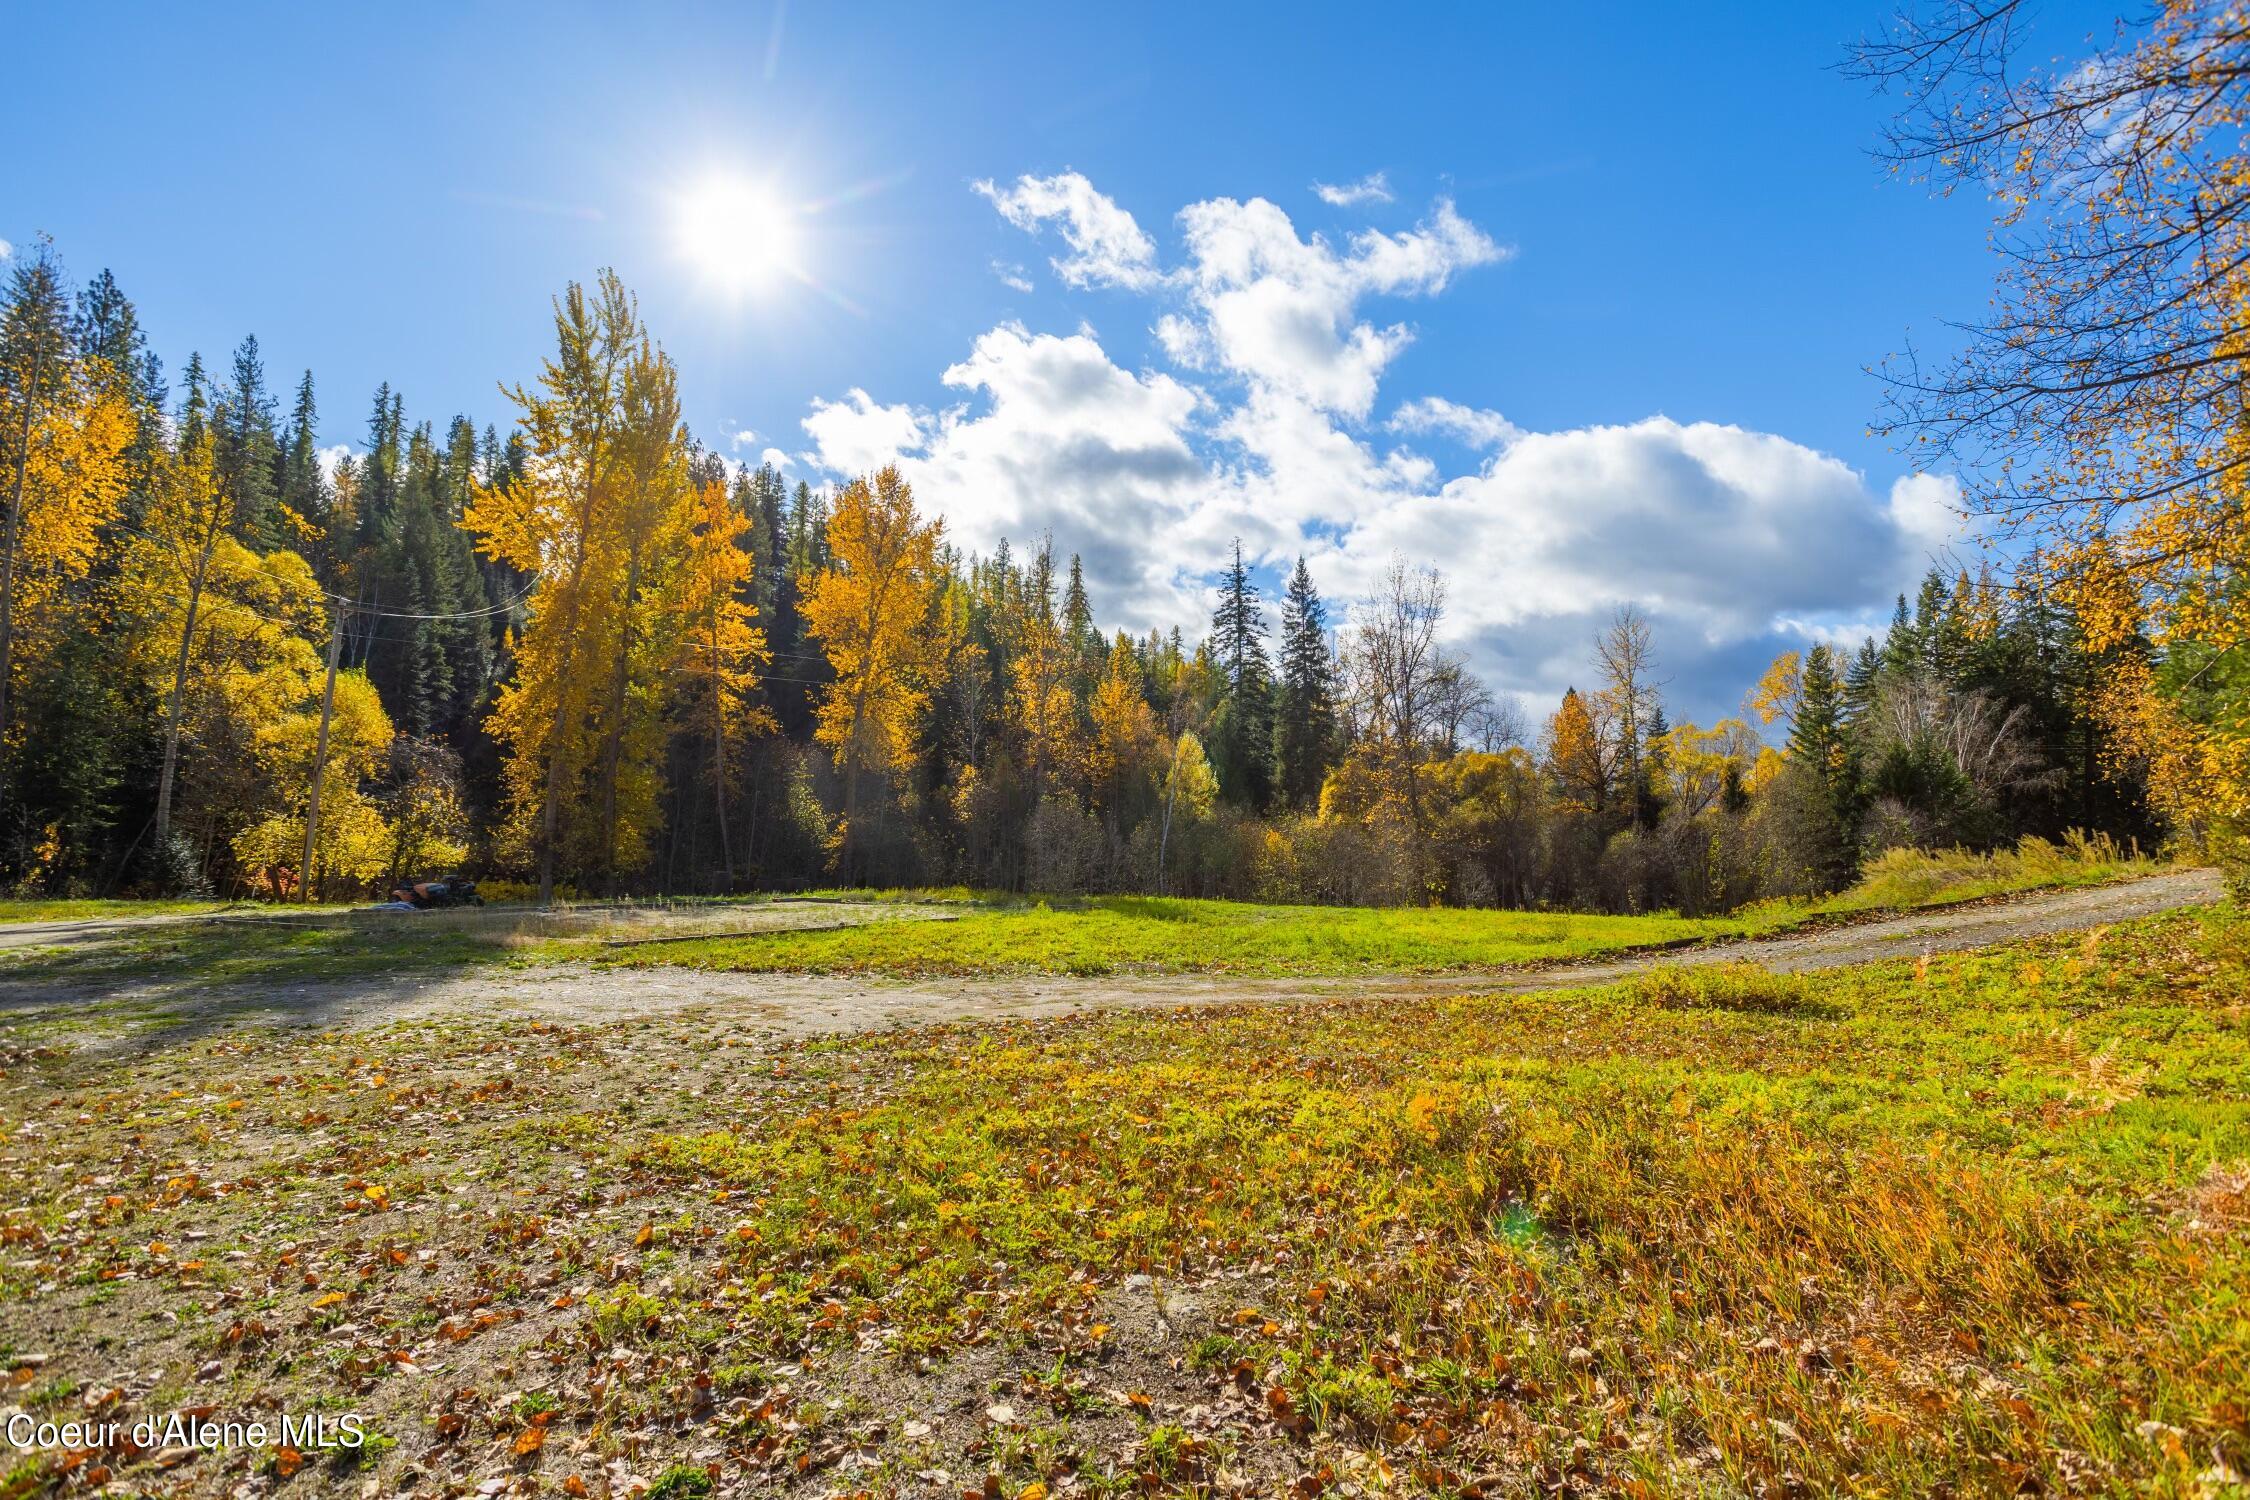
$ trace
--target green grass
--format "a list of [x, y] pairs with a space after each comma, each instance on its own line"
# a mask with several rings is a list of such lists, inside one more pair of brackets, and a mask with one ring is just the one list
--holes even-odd
[[2074, 837], [2059, 847], [2034, 838], [1999, 854], [1892, 852], [1873, 864], [1859, 886], [1824, 900], [1767, 902], [1724, 917], [1689, 920], [1666, 914], [1633, 916], [1447, 908], [1335, 908], [1140, 897], [1098, 897], [1044, 901], [962, 891], [873, 893], [882, 898], [977, 903], [957, 921], [925, 924], [876, 923], [825, 931], [771, 933], [608, 950], [601, 961], [617, 966], [680, 965], [723, 970], [933, 976], [1203, 972], [1257, 977], [1464, 972], [1655, 946], [1764, 935], [1825, 918], [1952, 903], [2035, 888], [2087, 885], [2153, 872], [2158, 866], [2109, 844]]
[[708, 1461], [756, 1488], [870, 1486], [845, 1456], [951, 1475], [948, 1492], [1133, 1494], [1278, 1493], [1324, 1472], [1374, 1493], [1884, 1494], [2223, 1493], [2250, 1453], [2250, 916], [2212, 909], [1951, 956], [1789, 977], [1746, 967], [1664, 970], [1606, 989], [1152, 1010], [782, 1041], [727, 1006], [621, 1025], [564, 1026], [506, 1015], [330, 1032], [230, 1031], [139, 1054], [19, 1047], [0, 1076], [0, 1345], [49, 1355], [26, 1395], [103, 1382], [123, 1362], [183, 1383], [208, 1360], [292, 1410], [347, 1397], [401, 1443], [375, 1466], [468, 1486], [544, 1416], [554, 1436], [524, 1464], [547, 1490], [616, 1462], [689, 1493]]
[[[1586, 957], [1638, 948], [1769, 934], [1817, 920], [1962, 901], [2027, 889], [2091, 884], [2152, 872], [2158, 866], [2102, 840], [2072, 838], [2058, 846], [2034, 839], [1995, 854], [1891, 852], [1873, 864], [1858, 887], [1819, 902], [1768, 902], [1717, 919], [1457, 909], [1311, 907], [1147, 897], [1036, 898], [962, 888], [814, 892], [814, 899], [877, 905], [958, 908], [952, 922], [872, 921], [859, 926], [611, 947], [577, 936], [538, 937], [533, 913], [513, 925], [499, 909], [475, 922], [445, 915], [312, 923], [255, 920], [167, 925], [86, 947], [0, 950], [0, 977], [134, 979], [192, 973], [205, 980], [279, 983], [352, 979], [498, 963], [590, 958], [619, 967], [675, 965], [742, 971], [922, 976], [1208, 973], [1248, 977], [1450, 973]], [[182, 902], [0, 903], [0, 921], [210, 911], [214, 904]], [[686, 915], [771, 904], [764, 896], [678, 904]]]
[[2250, 923], [2190, 915], [1988, 953], [1797, 978], [1750, 969], [1676, 970], [1609, 990], [1446, 1002], [1227, 1008], [843, 1044], [850, 1076], [824, 1110], [656, 1138], [640, 1159], [697, 1189], [747, 1193], [727, 1280], [758, 1290], [724, 1325], [739, 1347], [794, 1349], [883, 1336], [905, 1358], [1000, 1338], [1098, 1361], [1109, 1290], [1133, 1272], [1192, 1286], [1247, 1273], [1196, 1325], [1228, 1332], [1218, 1361], [1264, 1410], [1297, 1414], [1399, 1465], [1671, 1492], [1965, 1493], [2192, 1486], [2197, 1472], [2250, 1459]]
[[82, 898], [0, 898], [0, 924], [82, 920], [123, 917], [204, 913], [222, 910], [228, 903], [206, 900], [161, 900]]
[[1857, 913], [1871, 910], [1942, 905], [2041, 888], [2079, 887], [2156, 873], [2163, 865], [2102, 835], [2090, 838], [2074, 830], [2059, 844], [2029, 835], [2012, 848], [1982, 854], [1958, 849], [1942, 851], [1890, 850], [1867, 863], [1854, 887], [1814, 905], [1815, 913]]
[[0, 950], [0, 978], [53, 981], [115, 982], [192, 976], [196, 981], [281, 983], [333, 981], [509, 962], [517, 956], [510, 947], [451, 923], [403, 915], [395, 920], [296, 922], [251, 918], [229, 922], [166, 924], [94, 944]]
[[785, 932], [612, 950], [604, 960], [617, 965], [678, 964], [719, 969], [915, 975], [1038, 973], [1100, 974], [1192, 971], [1244, 975], [1423, 973], [1475, 969], [1740, 934], [1752, 926], [1737, 920], [1446, 909], [1325, 908], [1145, 897], [1097, 897], [1056, 905], [1040, 902], [981, 908], [948, 923], [880, 923], [816, 932]]

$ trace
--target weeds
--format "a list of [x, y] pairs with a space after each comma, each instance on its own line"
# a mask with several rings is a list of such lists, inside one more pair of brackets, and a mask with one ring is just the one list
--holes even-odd
[[[2222, 1489], [2250, 1464], [2250, 1348], [2240, 1318], [2250, 1289], [2250, 918], [2191, 913], [1964, 955], [1783, 978], [1744, 968], [1661, 972], [1598, 991], [1135, 1012], [791, 1042], [760, 1040], [723, 1010], [622, 1028], [420, 1023], [358, 1033], [211, 1036], [129, 1063], [26, 1054], [0, 1078], [0, 1340], [20, 1366], [12, 1399], [121, 1410], [164, 1389], [298, 1410], [346, 1397], [399, 1442], [361, 1467], [395, 1487], [463, 1492], [520, 1479], [566, 1493], [769, 1491], [1311, 1492], [1968, 1493]], [[164, 1482], [219, 1494], [256, 1477], [214, 1456]], [[152, 1485], [145, 1456], [117, 1453], [81, 1465]], [[111, 1398], [122, 1362], [157, 1383]]]

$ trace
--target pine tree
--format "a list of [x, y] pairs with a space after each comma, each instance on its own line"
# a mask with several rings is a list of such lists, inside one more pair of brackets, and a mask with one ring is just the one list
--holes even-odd
[[1906, 595], [1902, 592], [1897, 597], [1893, 616], [1880, 651], [1880, 664], [1884, 673], [1899, 677], [1914, 672], [1922, 660], [1922, 642], [1909, 609]]
[[1798, 851], [1816, 883], [1825, 889], [1848, 883], [1853, 868], [1856, 838], [1858, 774], [1845, 717], [1845, 688], [1836, 674], [1834, 653], [1825, 645], [1816, 645], [1805, 655], [1797, 706], [1789, 740], [1787, 776], [1796, 777], [1800, 811], [1794, 826]]
[[127, 490], [118, 518], [122, 526], [138, 528], [145, 513], [164, 439], [163, 413], [167, 399], [161, 360], [149, 349], [135, 308], [106, 268], [87, 285], [78, 298], [73, 338], [83, 358], [99, 361], [106, 379], [124, 396], [135, 417], [135, 434], [126, 452]]
[[1272, 800], [1274, 785], [1273, 754], [1274, 747], [1272, 673], [1264, 648], [1265, 626], [1257, 586], [1250, 577], [1238, 538], [1213, 618], [1213, 648], [1223, 679], [1222, 695], [1212, 729], [1214, 761], [1222, 787], [1237, 803], [1261, 812]]
[[1071, 685], [1074, 694], [1082, 704], [1090, 700], [1094, 687], [1106, 669], [1107, 649], [1094, 623], [1090, 601], [1085, 585], [1081, 558], [1075, 552], [1070, 559], [1067, 585], [1064, 593], [1061, 622], [1065, 646], [1071, 662]]
[[214, 411], [214, 458], [218, 480], [227, 495], [239, 541], [261, 554], [279, 548], [289, 542], [275, 504], [273, 477], [277, 442], [274, 425], [275, 403], [267, 390], [257, 338], [247, 335], [233, 356], [229, 384], [220, 392]]
[[1338, 734], [1335, 683], [1324, 607], [1302, 554], [1288, 580], [1283, 606], [1275, 733], [1275, 768], [1278, 794], [1283, 805], [1302, 811], [1315, 806], [1336, 752]]
[[302, 376], [292, 410], [280, 444], [275, 487], [281, 522], [295, 549], [305, 553], [325, 585], [333, 585], [336, 560], [330, 553], [330, 488], [318, 457], [318, 414], [312, 373], [308, 368]]
[[1863, 640], [1847, 672], [1844, 693], [1844, 716], [1847, 723], [1854, 726], [1864, 723], [1873, 706], [1882, 670], [1882, 662], [1872, 638]]
[[1835, 672], [1833, 654], [1826, 645], [1816, 645], [1805, 655], [1800, 684], [1800, 692], [1789, 740], [1789, 754], [1803, 764], [1818, 770], [1825, 777], [1833, 777], [1841, 771], [1843, 733], [1841, 688]]

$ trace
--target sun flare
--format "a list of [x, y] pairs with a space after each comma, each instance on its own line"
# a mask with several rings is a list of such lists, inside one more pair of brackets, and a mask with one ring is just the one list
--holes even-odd
[[702, 180], [678, 199], [674, 223], [681, 253], [713, 284], [739, 294], [759, 291], [785, 276], [802, 276], [797, 262], [800, 248], [796, 210], [769, 184], [740, 176], [716, 175]]

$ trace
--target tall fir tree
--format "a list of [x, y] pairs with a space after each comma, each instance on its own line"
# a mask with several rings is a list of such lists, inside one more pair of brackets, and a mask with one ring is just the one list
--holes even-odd
[[1221, 698], [1212, 728], [1212, 759], [1224, 793], [1242, 806], [1261, 812], [1270, 805], [1274, 794], [1272, 670], [1264, 648], [1266, 629], [1256, 583], [1251, 578], [1237, 538], [1213, 618], [1212, 646], [1223, 680]]
[[1337, 749], [1336, 685], [1327, 633], [1326, 611], [1303, 556], [1298, 557], [1284, 595], [1274, 742], [1276, 789], [1282, 805], [1302, 811], [1316, 806]]
[[277, 509], [273, 478], [276, 447], [275, 402], [266, 385], [258, 340], [247, 335], [233, 355], [228, 382], [219, 394], [214, 411], [214, 457], [218, 479], [229, 497], [237, 538], [254, 551], [269, 552], [289, 543]]

